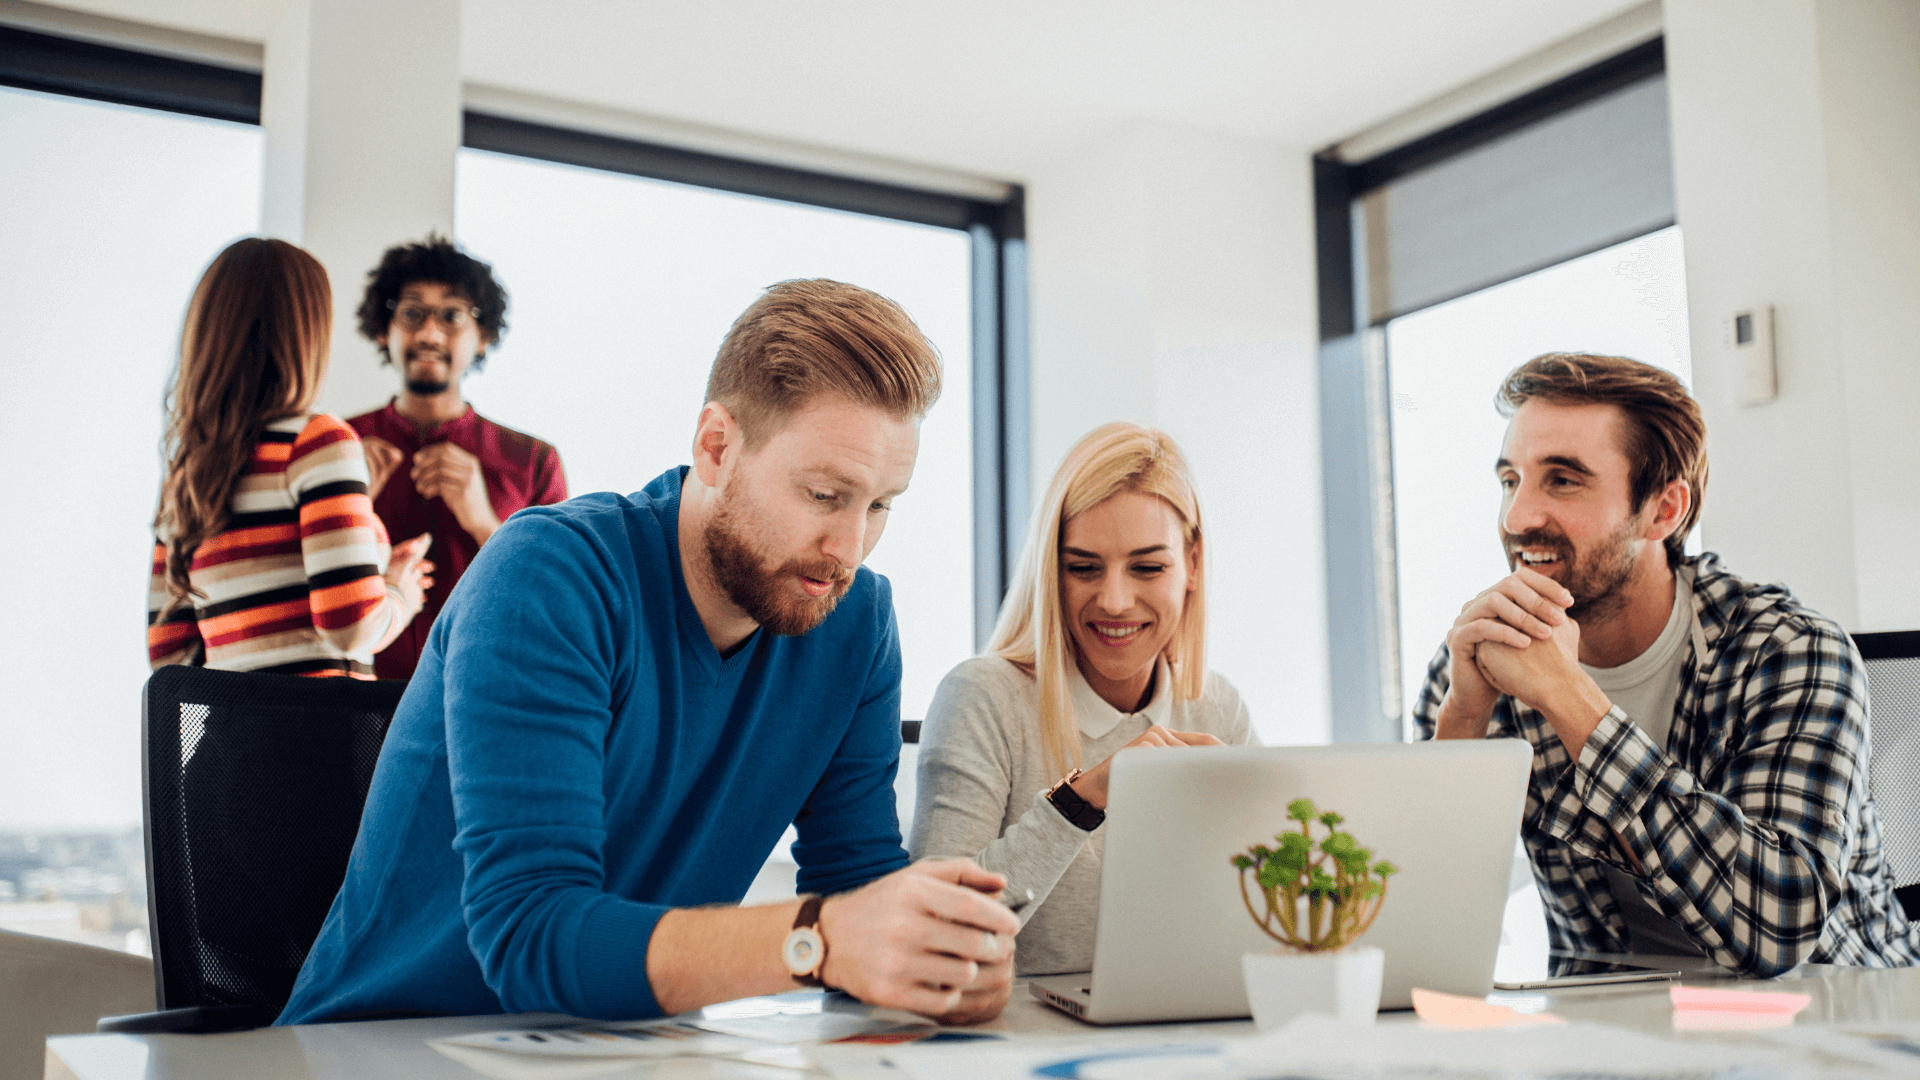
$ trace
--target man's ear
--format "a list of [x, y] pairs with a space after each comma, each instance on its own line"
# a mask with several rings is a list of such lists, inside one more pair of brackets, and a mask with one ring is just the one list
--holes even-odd
[[715, 489], [720, 488], [722, 472], [738, 457], [741, 449], [742, 437], [737, 423], [726, 406], [716, 401], [707, 403], [700, 414], [692, 449], [692, 468], [702, 486]]
[[1692, 490], [1685, 479], [1675, 479], [1653, 497], [1653, 512], [1647, 523], [1646, 539], [1663, 542], [1675, 532], [1690, 510], [1692, 501]]

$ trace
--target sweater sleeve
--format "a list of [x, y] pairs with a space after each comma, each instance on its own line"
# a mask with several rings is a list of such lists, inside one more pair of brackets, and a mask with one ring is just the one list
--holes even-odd
[[288, 488], [298, 507], [302, 561], [308, 578], [308, 602], [314, 627], [328, 644], [350, 655], [369, 653], [395, 620], [404, 617], [399, 601], [386, 591], [384, 577], [390, 554], [389, 540], [367, 494], [369, 478], [359, 437], [346, 423], [328, 415], [316, 415], [296, 437], [286, 469]]
[[[1014, 770], [1013, 725], [1034, 725], [1037, 720], [973, 661], [952, 671], [939, 686], [922, 733], [916, 818], [910, 850], [913, 858], [969, 857], [984, 869], [1006, 876], [1009, 896], [1025, 897], [1030, 889], [1034, 901], [1022, 913], [1023, 922], [1037, 912], [1092, 834], [1071, 823], [1045, 798], [1046, 791], [1012, 792]], [[1022, 815], [1002, 832], [1001, 823], [1011, 804], [1024, 807]]]
[[[1820, 941], [1831, 911], [1846, 892], [1852, 830], [1867, 790], [1867, 688], [1856, 651], [1842, 630], [1823, 621], [1784, 621], [1755, 652], [1728, 712], [1729, 750], [1713, 787], [1681, 766], [1617, 707], [1602, 718], [1549, 809], [1547, 829], [1585, 857], [1622, 864], [1611, 838], [1632, 849], [1661, 913], [1684, 927], [1716, 963], [1749, 976], [1773, 977], [1810, 958]], [[1606, 822], [1612, 834], [1598, 844], [1580, 824], [1586, 814]]]
[[881, 626], [857, 711], [824, 774], [794, 821], [798, 839], [792, 850], [799, 868], [795, 885], [799, 893], [834, 893], [848, 890], [907, 866], [907, 857], [902, 847], [895, 785], [900, 753], [901, 654], [888, 583], [876, 575]]
[[445, 652], [443, 679], [447, 759], [455, 825], [454, 849], [463, 862], [461, 902], [469, 947], [487, 984], [508, 1012], [549, 1011], [594, 1018], [650, 1017], [661, 1013], [645, 976], [649, 938], [667, 906], [630, 901], [605, 890], [606, 753], [616, 696], [647, 696], [654, 686], [622, 686], [618, 644], [632, 631], [626, 589], [601, 541], [549, 516], [516, 515], [487, 542], [462, 580], [459, 604], [445, 610], [433, 629]]
[[194, 607], [190, 602], [175, 607], [163, 620], [161, 614], [172, 600], [167, 571], [167, 550], [165, 544], [156, 538], [152, 556], [147, 614], [148, 618], [147, 638], [150, 666], [155, 669], [169, 665], [198, 663], [203, 650], [203, 644]]
[[534, 486], [534, 494], [528, 505], [551, 505], [566, 501], [568, 497], [567, 483], [561, 458], [557, 449], [549, 445], [542, 444], [542, 453]]

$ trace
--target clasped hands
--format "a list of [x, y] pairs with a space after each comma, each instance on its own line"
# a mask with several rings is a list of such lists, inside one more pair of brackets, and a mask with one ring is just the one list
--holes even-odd
[[1466, 603], [1448, 635], [1450, 685], [1436, 724], [1436, 738], [1483, 738], [1499, 696], [1509, 695], [1544, 714], [1572, 756], [1576, 761], [1587, 738], [1612, 704], [1579, 664], [1580, 627], [1566, 612], [1576, 599], [1563, 585], [1536, 571], [1523, 567]]
[[[494, 512], [486, 487], [484, 470], [477, 456], [449, 442], [439, 442], [422, 448], [414, 454], [410, 479], [423, 499], [441, 498], [463, 529], [482, 545], [502, 523]], [[367, 436], [361, 441], [370, 476], [369, 495], [376, 498], [405, 458], [404, 452], [391, 443], [376, 436]]]

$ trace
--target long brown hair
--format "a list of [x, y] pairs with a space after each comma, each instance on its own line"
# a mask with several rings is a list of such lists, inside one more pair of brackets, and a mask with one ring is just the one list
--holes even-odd
[[304, 250], [281, 240], [246, 238], [222, 251], [203, 274], [190, 301], [182, 333], [178, 369], [168, 393], [169, 420], [163, 449], [169, 464], [154, 525], [166, 541], [170, 611], [202, 594], [189, 583], [189, 568], [197, 547], [226, 528], [235, 485], [249, 464], [262, 431], [272, 421], [305, 413], [317, 395], [324, 374], [330, 341], [332, 297], [322, 264]]

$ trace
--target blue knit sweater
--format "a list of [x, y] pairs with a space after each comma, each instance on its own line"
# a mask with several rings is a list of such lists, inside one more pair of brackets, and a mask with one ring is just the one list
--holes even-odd
[[517, 513], [488, 541], [442, 611], [382, 750], [348, 872], [279, 1022], [287, 1024], [383, 1013], [475, 1014], [550, 1011], [594, 1018], [647, 1017], [660, 1013], [645, 974], [649, 935], [669, 907], [739, 901], [788, 823], [798, 826], [799, 889], [810, 893], [848, 889], [907, 865], [895, 813], [900, 657], [888, 583], [864, 568], [830, 618], [804, 637], [776, 637], [761, 630], [724, 660], [712, 647], [684, 586], [676, 533], [683, 470], [675, 468], [628, 498], [604, 492]]

